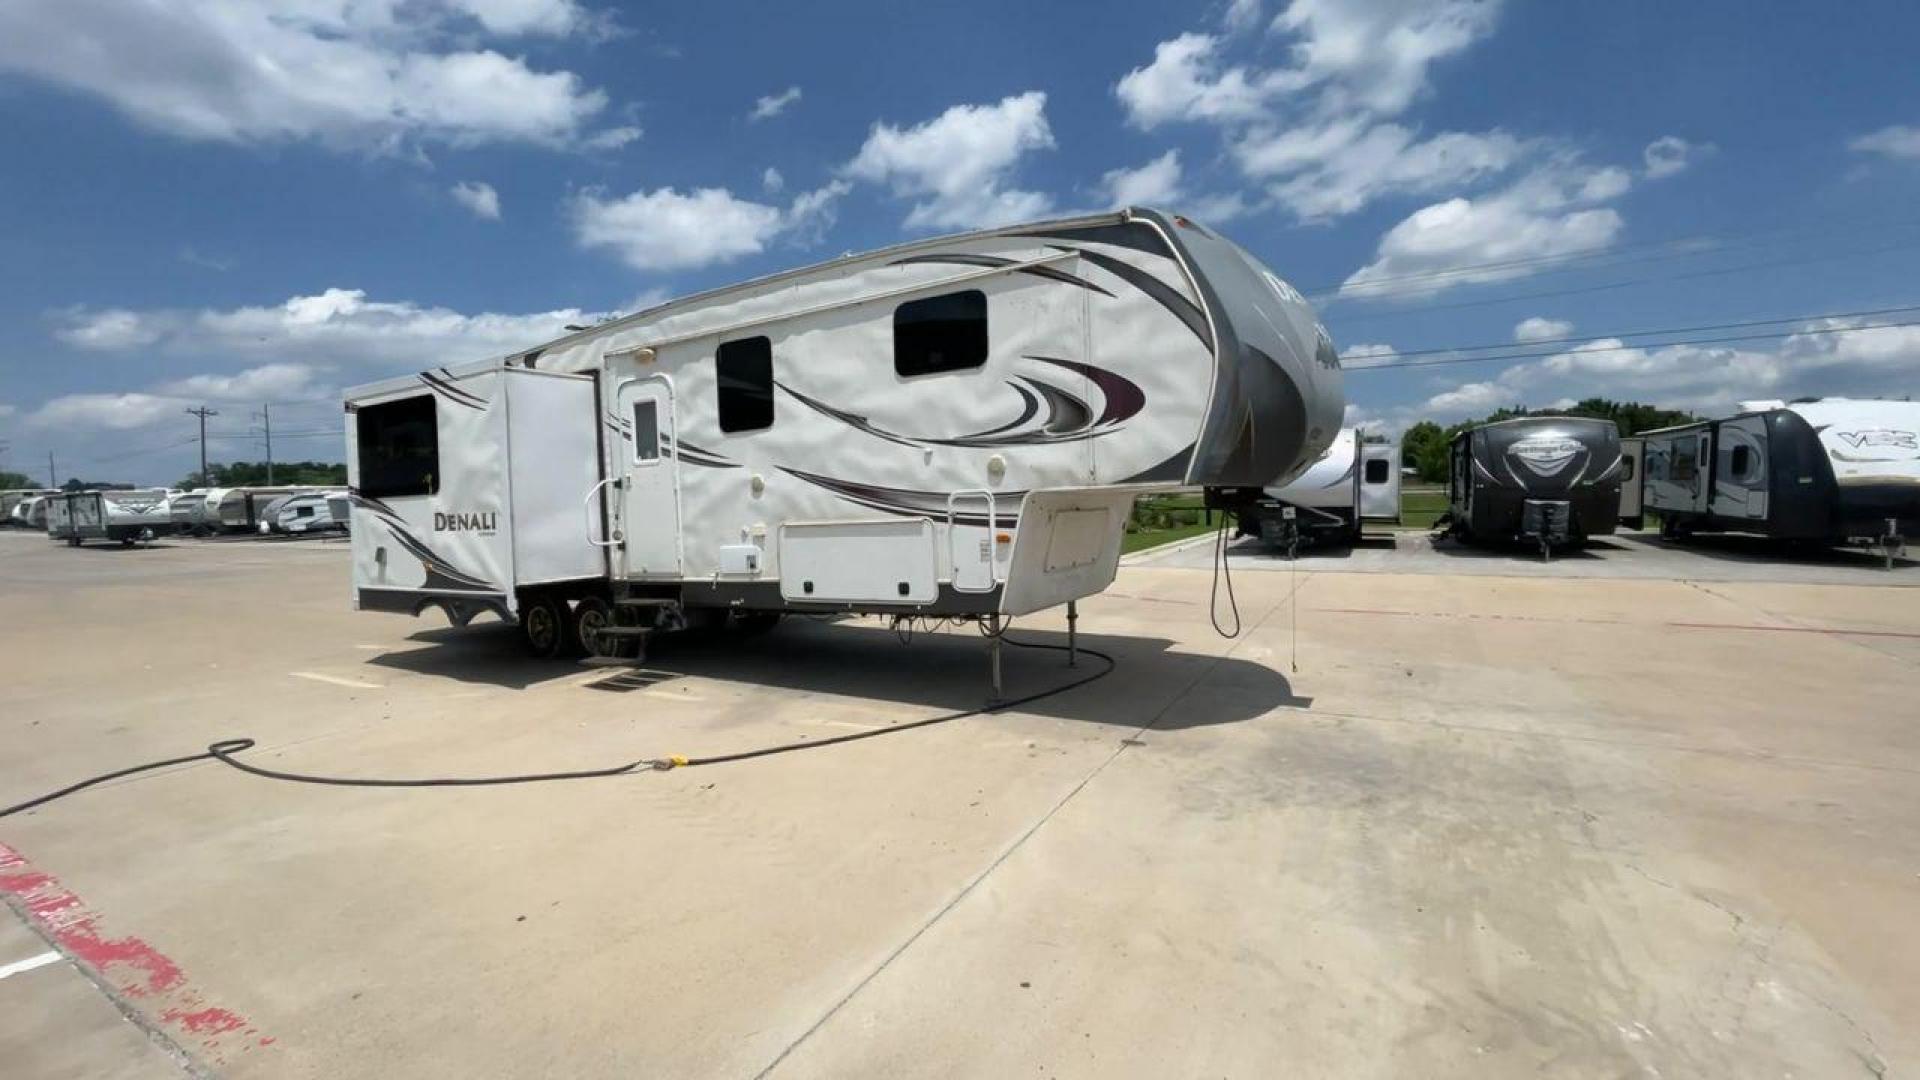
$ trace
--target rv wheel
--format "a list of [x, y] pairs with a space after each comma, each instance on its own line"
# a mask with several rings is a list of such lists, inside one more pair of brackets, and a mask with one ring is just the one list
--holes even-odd
[[607, 601], [590, 595], [574, 604], [572, 627], [573, 640], [569, 644], [577, 651], [593, 657], [613, 657], [622, 654], [623, 638], [601, 637], [601, 632], [615, 626], [613, 611]]
[[566, 610], [553, 596], [541, 594], [527, 597], [523, 603], [521, 614], [521, 626], [524, 643], [530, 655], [539, 659], [551, 659], [559, 656], [566, 646], [568, 635]]

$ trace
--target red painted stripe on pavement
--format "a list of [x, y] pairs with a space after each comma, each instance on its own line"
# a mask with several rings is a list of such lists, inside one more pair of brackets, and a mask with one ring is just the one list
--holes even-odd
[[61, 949], [91, 969], [102, 982], [140, 1004], [141, 1010], [180, 1044], [194, 1049], [212, 1064], [224, 1064], [228, 1055], [271, 1045], [275, 1042], [238, 1014], [206, 1002], [175, 962], [138, 937], [109, 938], [100, 929], [100, 916], [53, 875], [37, 869], [19, 852], [0, 842], [0, 894], [14, 899], [36, 926]]

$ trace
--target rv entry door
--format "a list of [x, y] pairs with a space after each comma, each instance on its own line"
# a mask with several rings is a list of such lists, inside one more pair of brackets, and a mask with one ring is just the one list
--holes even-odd
[[618, 549], [620, 575], [630, 579], [677, 579], [681, 574], [681, 533], [674, 398], [671, 380], [663, 374], [622, 380], [616, 394], [616, 414], [632, 424], [632, 439], [626, 450], [617, 505], [622, 542]]

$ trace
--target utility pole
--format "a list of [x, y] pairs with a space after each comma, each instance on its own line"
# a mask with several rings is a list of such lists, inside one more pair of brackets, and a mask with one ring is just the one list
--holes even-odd
[[198, 417], [201, 466], [200, 472], [201, 486], [203, 488], [211, 486], [211, 479], [208, 473], [206, 438], [206, 421], [208, 417], [220, 415], [217, 411], [204, 406], [185, 410], [187, 414]]
[[51, 449], [48, 454], [49, 482], [49, 489], [55, 489], [58, 487], [56, 479], [54, 455]]
[[264, 429], [266, 460], [266, 484], [271, 487], [274, 483], [274, 463], [271, 434], [270, 403], [263, 403], [261, 415]]

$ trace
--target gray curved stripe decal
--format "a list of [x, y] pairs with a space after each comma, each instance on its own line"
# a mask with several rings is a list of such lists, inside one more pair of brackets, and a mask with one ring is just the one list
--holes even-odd
[[[1125, 376], [1090, 365], [1051, 357], [1028, 355], [1024, 359], [1053, 365], [1088, 379], [1102, 392], [1103, 406], [1097, 417], [1086, 399], [1064, 388], [1023, 373], [1004, 383], [1022, 397], [1022, 411], [1015, 420], [984, 431], [949, 437], [909, 436], [882, 428], [862, 415], [838, 408], [808, 396], [779, 381], [775, 385], [807, 406], [872, 436], [901, 445], [919, 448], [929, 446], [979, 447], [1047, 444], [1096, 438], [1120, 430], [1120, 425], [1145, 407], [1145, 393]], [[1022, 429], [1039, 415], [1041, 404], [1046, 406], [1046, 416], [1037, 429]]]
[[[901, 516], [923, 517], [943, 522], [947, 517], [948, 493], [882, 487], [844, 480], [782, 466], [781, 471], [862, 506]], [[984, 514], [955, 511], [952, 519], [955, 524], [976, 527], [1015, 528], [1018, 523], [1018, 512], [1001, 512], [997, 509], [1003, 498], [1007, 505], [1017, 507], [1023, 504], [1027, 491], [995, 492], [996, 514], [990, 519]]]
[[[926, 264], [952, 264], [988, 267], [1006, 267], [1015, 265], [1015, 260], [997, 256], [969, 253], [937, 253], [905, 257], [894, 261], [889, 265]], [[1079, 287], [1111, 297], [1112, 293], [1098, 285], [1050, 266], [1021, 267], [1018, 272]]]
[[1015, 236], [1081, 242], [1091, 242], [1126, 248], [1161, 257], [1171, 257], [1172, 253], [1158, 232], [1151, 226], [1138, 222], [1130, 222], [1122, 224], [1076, 228], [1041, 230], [1011, 234]]
[[1214, 347], [1212, 333], [1204, 313], [1200, 307], [1163, 281], [1151, 274], [1119, 259], [1086, 249], [1055, 245], [1061, 251], [1075, 251], [1088, 261], [1127, 282], [1155, 300], [1181, 320], [1200, 340], [1211, 354]]

